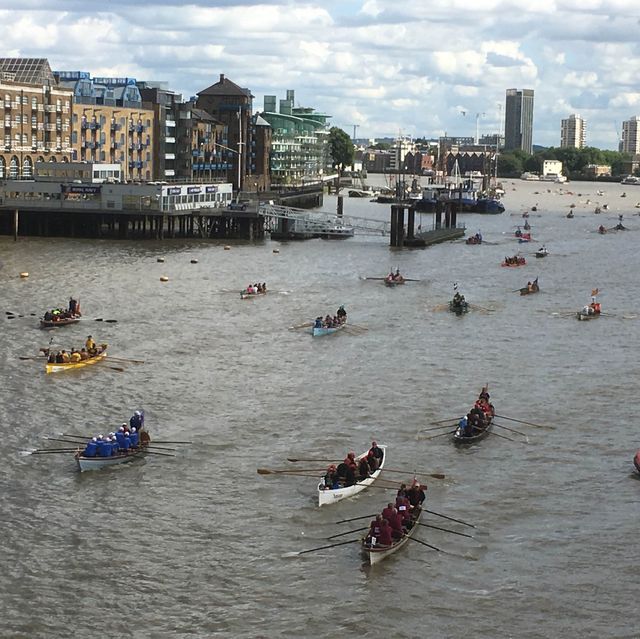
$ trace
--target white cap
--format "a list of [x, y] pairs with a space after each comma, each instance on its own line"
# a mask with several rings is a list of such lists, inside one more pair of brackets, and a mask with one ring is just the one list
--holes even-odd
[[97, 441], [97, 437], [94, 436], [91, 441], [95, 442]]
[[125, 436], [129, 436], [130, 435], [129, 431], [125, 431]]
[[131, 432], [134, 433], [136, 432], [136, 427], [132, 427]]

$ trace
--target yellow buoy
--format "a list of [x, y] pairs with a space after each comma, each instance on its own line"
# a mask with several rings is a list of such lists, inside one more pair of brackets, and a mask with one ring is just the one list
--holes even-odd
[[161, 282], [168, 282], [169, 280], [170, 279], [166, 276], [161, 276], [160, 279]]
[[29, 273], [27, 272], [21, 272], [20, 275], [21, 278], [27, 278], [29, 277]]
[[191, 259], [191, 264], [197, 264], [198, 262], [198, 260], [196, 259]]
[[224, 248], [224, 250], [229, 250], [232, 248], [228, 245], [225, 245]]
[[164, 263], [165, 259], [161, 257], [159, 257], [158, 259], [157, 257], [157, 262], [160, 263]]

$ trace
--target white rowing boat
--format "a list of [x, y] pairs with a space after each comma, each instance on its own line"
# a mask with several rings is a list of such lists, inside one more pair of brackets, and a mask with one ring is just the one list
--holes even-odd
[[[351, 486], [337, 489], [332, 489], [325, 487], [323, 478], [318, 485], [318, 505], [321, 506], [331, 504], [346, 498], [354, 496], [364, 490], [373, 483], [379, 476], [383, 468], [386, 461], [386, 446], [379, 446], [384, 453], [380, 467], [364, 480], [358, 482]], [[368, 454], [368, 450], [357, 456], [356, 462]]]
[[127, 452], [120, 452], [114, 455], [107, 457], [102, 457], [98, 456], [92, 457], [85, 457], [79, 452], [74, 455], [80, 471], [97, 470], [106, 467], [128, 462], [145, 455], [146, 451], [147, 445], [143, 444], [135, 449], [131, 449]]
[[389, 546], [375, 546], [371, 547], [367, 541], [366, 535], [361, 542], [362, 553], [369, 559], [370, 565], [375, 565], [398, 550], [408, 542], [410, 537], [412, 537], [414, 532], [418, 527], [418, 523], [423, 509], [419, 506], [413, 511], [412, 520], [413, 524], [406, 534]]

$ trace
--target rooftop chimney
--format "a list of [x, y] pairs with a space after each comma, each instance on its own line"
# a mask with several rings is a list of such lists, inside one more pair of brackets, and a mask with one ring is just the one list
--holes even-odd
[[224, 74], [222, 72], [220, 75], [220, 83], [223, 83], [225, 78]]

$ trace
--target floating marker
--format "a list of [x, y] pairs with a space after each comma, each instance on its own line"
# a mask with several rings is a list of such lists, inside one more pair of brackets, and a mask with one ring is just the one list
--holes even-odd
[[198, 262], [198, 260], [196, 259], [192, 259], [190, 260], [191, 264], [197, 264]]
[[18, 275], [20, 275], [20, 278], [27, 278], [29, 277], [29, 273], [27, 272], [22, 272]]
[[228, 245], [225, 245], [224, 248], [224, 250], [229, 250], [232, 248]]
[[273, 249], [273, 253], [275, 254], [279, 254], [280, 250], [279, 252], [279, 249]]
[[158, 259], [157, 257], [157, 262], [160, 263], [164, 263], [165, 261], [165, 259], [160, 257]]
[[160, 279], [161, 282], [168, 282], [169, 280], [170, 279], [166, 276], [161, 276]]

